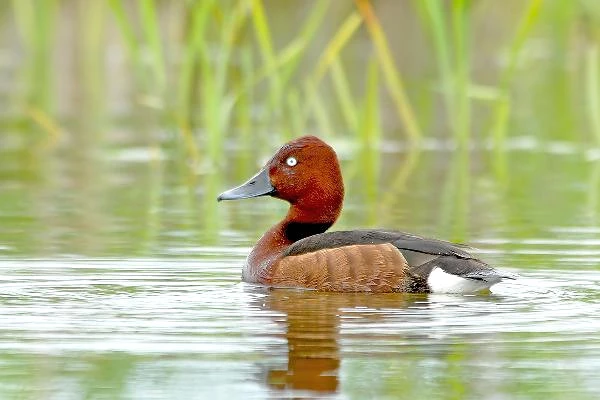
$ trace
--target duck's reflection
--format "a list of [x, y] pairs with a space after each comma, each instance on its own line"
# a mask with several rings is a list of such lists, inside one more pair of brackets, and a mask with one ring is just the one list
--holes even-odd
[[261, 300], [261, 308], [285, 314], [285, 336], [287, 340], [288, 360], [287, 367], [283, 369], [270, 368], [267, 372], [267, 383], [270, 387], [280, 389], [305, 390], [324, 392], [337, 392], [339, 385], [340, 353], [339, 338], [342, 318], [354, 318], [363, 322], [385, 318], [385, 314], [378, 311], [385, 308], [396, 309], [411, 305], [426, 306], [427, 296], [421, 295], [387, 294], [383, 295], [323, 293], [311, 291], [273, 289], [267, 291], [267, 296]]
[[287, 369], [272, 369], [268, 371], [267, 384], [273, 387], [283, 389], [310, 390], [325, 392], [336, 392], [338, 387], [338, 373], [340, 364], [338, 340], [340, 321], [340, 308], [345, 306], [339, 302], [344, 297], [308, 291], [278, 290], [270, 290], [263, 307], [286, 314], [286, 335], [288, 350], [288, 362]]

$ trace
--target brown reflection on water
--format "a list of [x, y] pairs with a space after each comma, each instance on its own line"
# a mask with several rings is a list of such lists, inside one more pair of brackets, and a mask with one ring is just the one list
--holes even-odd
[[270, 289], [266, 298], [261, 299], [261, 308], [285, 314], [285, 318], [288, 362], [286, 368], [269, 368], [266, 375], [266, 384], [272, 388], [284, 390], [307, 390], [321, 392], [337, 392], [340, 384], [339, 374], [341, 359], [340, 339], [341, 321], [345, 314], [352, 314], [352, 317], [366, 324], [384, 319], [387, 314], [377, 311], [383, 309], [400, 309], [412, 306], [427, 307], [427, 295], [389, 294], [350, 294], [324, 293], [298, 290]]

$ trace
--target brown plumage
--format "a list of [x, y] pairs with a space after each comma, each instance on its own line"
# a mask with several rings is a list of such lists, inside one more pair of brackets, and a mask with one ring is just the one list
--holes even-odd
[[260, 171], [245, 183], [221, 194], [217, 200], [234, 200], [269, 195], [286, 201], [291, 205], [285, 218], [266, 232], [250, 252], [242, 271], [242, 279], [247, 282], [276, 286], [310, 288], [323, 291], [360, 292], [428, 292], [432, 291], [470, 293], [488, 288], [504, 279], [514, 279], [511, 275], [496, 270], [467, 252], [460, 246], [440, 240], [424, 238], [407, 233], [378, 229], [326, 232], [338, 218], [342, 208], [344, 189], [341, 172], [335, 151], [328, 144], [313, 136], [305, 136], [285, 144], [266, 164]]
[[387, 292], [402, 291], [408, 278], [407, 271], [408, 266], [405, 259], [395, 246], [389, 243], [383, 243], [374, 245], [353, 245], [334, 248], [329, 248], [293, 256], [283, 257], [274, 264], [272, 268], [271, 285], [286, 287], [305, 287], [325, 291], [366, 292]]

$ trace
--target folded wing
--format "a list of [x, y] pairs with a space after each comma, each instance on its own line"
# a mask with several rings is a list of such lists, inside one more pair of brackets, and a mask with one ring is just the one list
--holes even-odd
[[[379, 287], [378, 291], [382, 291], [390, 285], [398, 284], [397, 289], [388, 291], [462, 291], [473, 291], [485, 289], [504, 279], [514, 279], [513, 275], [496, 270], [467, 252], [463, 246], [440, 240], [424, 238], [403, 232], [380, 230], [344, 231], [328, 232], [311, 236], [294, 243], [283, 254], [282, 263], [291, 263], [285, 268], [292, 268], [291, 264], [304, 265], [292, 276], [301, 276], [301, 269], [313, 264], [311, 277], [303, 276], [304, 281], [314, 283], [310, 287], [340, 290], [341, 286], [348, 284], [348, 280], [344, 280], [345, 273], [351, 272], [362, 279], [352, 281], [355, 289]], [[393, 269], [392, 262], [400, 262], [404, 270], [401, 274]], [[341, 265], [338, 272], [334, 265]], [[376, 280], [380, 276], [385, 279]]]

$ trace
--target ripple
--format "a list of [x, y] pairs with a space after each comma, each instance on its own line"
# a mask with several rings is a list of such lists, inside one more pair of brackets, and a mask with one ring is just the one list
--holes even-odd
[[[243, 256], [237, 251], [216, 258], [219, 249], [204, 250], [209, 258], [188, 260], [156, 259], [115, 260], [108, 259], [6, 260], [0, 264], [0, 278], [2, 282], [0, 324], [0, 372], [19, 371], [14, 379], [26, 381], [32, 378], [26, 367], [15, 370], [17, 365], [32, 363], [40, 357], [59, 364], [77, 362], [90, 368], [98, 362], [95, 357], [115, 358], [119, 354], [137, 362], [138, 368], [122, 372], [146, 383], [150, 375], [139, 375], [147, 360], [153, 360], [155, 368], [167, 362], [180, 375], [195, 371], [199, 394], [207, 395], [234, 385], [238, 389], [244, 387], [259, 398], [275, 388], [281, 378], [292, 388], [295, 377], [313, 382], [324, 379], [318, 368], [333, 368], [331, 377], [347, 383], [379, 366], [385, 371], [401, 371], [410, 364], [419, 374], [434, 373], [447, 364], [446, 358], [453, 354], [464, 359], [460, 367], [476, 376], [481, 368], [493, 368], [495, 373], [480, 379], [520, 381], [519, 371], [527, 370], [532, 380], [542, 382], [550, 373], [555, 381], [562, 382], [575, 375], [584, 391], [600, 391], [600, 384], [592, 377], [600, 365], [600, 310], [600, 271], [542, 269], [533, 271], [517, 270], [521, 279], [496, 285], [491, 295], [338, 294], [296, 290], [272, 290], [238, 282]], [[75, 377], [76, 373], [62, 370], [61, 374]], [[305, 392], [292, 390], [290, 396]], [[508, 370], [497, 366], [512, 365]]]

